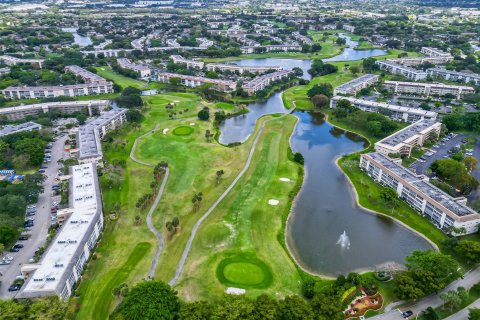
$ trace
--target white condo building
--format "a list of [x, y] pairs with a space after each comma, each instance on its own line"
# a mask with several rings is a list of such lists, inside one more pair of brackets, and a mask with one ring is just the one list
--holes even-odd
[[201, 77], [185, 75], [173, 73], [161, 73], [157, 75], [159, 81], [165, 83], [169, 83], [172, 78], [180, 79], [181, 85], [189, 87], [195, 87], [201, 85], [205, 83], [213, 85], [215, 89], [219, 91], [228, 92], [232, 91], [236, 89], [236, 82], [232, 81], [223, 80], [217, 79], [213, 79]]
[[151, 69], [147, 66], [145, 65], [132, 63], [129, 59], [125, 58], [118, 58], [117, 61], [118, 65], [122, 68], [126, 69], [131, 70], [139, 74], [141, 78], [149, 77], [152, 73]]
[[276, 45], [254, 46], [242, 46], [240, 51], [244, 54], [251, 54], [257, 52], [258, 48], [264, 48], [264, 52], [297, 52], [302, 50], [302, 46], [293, 44], [291, 45]]
[[83, 96], [88, 95], [105, 94], [113, 92], [113, 84], [110, 82], [103, 82], [88, 83], [60, 86], [40, 86], [30, 87], [26, 86], [20, 87], [9, 87], [1, 91], [6, 99], [39, 99], [64, 96], [71, 97]]
[[342, 94], [345, 95], [355, 95], [362, 89], [377, 83], [379, 78], [378, 75], [370, 74], [366, 74], [354, 79], [349, 81], [338, 86], [334, 90], [334, 95]]
[[272, 82], [281, 80], [288, 77], [292, 74], [292, 71], [285, 70], [281, 70], [271, 73], [269, 73], [256, 77], [242, 86], [243, 90], [244, 90], [250, 95], [255, 94], [256, 92], [264, 89], [272, 83]]
[[351, 97], [335, 96], [331, 98], [330, 105], [331, 108], [336, 108], [338, 101], [343, 100], [348, 100], [354, 106], [366, 112], [374, 112], [381, 113], [389, 117], [394, 120], [408, 122], [413, 123], [423, 119], [436, 119], [437, 115], [435, 112], [395, 105], [360, 99], [358, 99]]
[[450, 227], [461, 228], [465, 228], [467, 234], [476, 233], [480, 222], [480, 214], [466, 206], [466, 200], [464, 197], [454, 198], [444, 192], [431, 184], [426, 176], [415, 174], [395, 161], [380, 153], [370, 153], [368, 154], [361, 154], [360, 163], [360, 168], [378, 183], [384, 186], [389, 187], [395, 190], [400, 198], [413, 208], [419, 212], [436, 226], [444, 231], [448, 231]]
[[427, 62], [435, 65], [440, 64], [444, 64], [453, 60], [453, 56], [437, 56], [435, 57], [429, 57], [407, 58], [396, 58], [388, 59], [388, 61], [399, 64], [405, 66], [417, 66]]
[[421, 49], [421, 53], [425, 54], [426, 56], [433, 57], [451, 57], [453, 58], [450, 53], [434, 48], [430, 47], [422, 47]]
[[19, 58], [11, 56], [6, 55], [2, 55], [1, 57], [0, 55], [0, 61], [5, 64], [11, 66], [16, 65], [21, 63], [28, 64], [42, 68], [43, 66], [44, 60], [42, 59], [23, 58]]
[[94, 248], [103, 228], [102, 204], [100, 190], [96, 168], [93, 164], [82, 164], [70, 167], [69, 194], [69, 205], [67, 218], [59, 230], [39, 263], [22, 265], [21, 269], [22, 275], [27, 278], [26, 283], [17, 298], [32, 298], [56, 295], [65, 301], [72, 295], [77, 284], [81, 277], [82, 272]]
[[56, 110], [61, 113], [71, 114], [77, 112], [87, 112], [89, 116], [92, 116], [95, 109], [100, 111], [110, 106], [110, 100], [87, 100], [85, 101], [77, 101], [55, 102], [44, 103], [24, 105], [16, 106], [17, 107], [0, 108], [0, 115], [6, 116], [8, 120], [16, 120], [23, 119], [28, 116], [34, 116]]
[[233, 72], [238, 72], [239, 74], [243, 74], [244, 72], [255, 73], [253, 74], [263, 73], [272, 70], [278, 71], [283, 69], [279, 66], [243, 66], [232, 64], [228, 64], [212, 63], [206, 65], [208, 71], [216, 71], [218, 70], [222, 72], [228, 71]]
[[421, 70], [418, 70], [405, 66], [399, 64], [388, 60], [385, 60], [381, 61], [376, 61], [376, 64], [379, 65], [380, 69], [385, 70], [393, 74], [397, 74], [402, 75], [411, 80], [415, 81], [422, 80], [426, 78], [427, 78], [427, 73]]
[[77, 133], [76, 142], [77, 140], [77, 149], [71, 151], [72, 154], [76, 156], [80, 164], [89, 163], [94, 163], [98, 166], [103, 166], [103, 155], [101, 141], [105, 134], [120, 127], [123, 123], [127, 122], [126, 117], [127, 109], [119, 108], [114, 108], [93, 120], [80, 127]]
[[434, 95], [443, 96], [447, 94], [453, 94], [457, 99], [461, 99], [464, 95], [469, 94], [475, 93], [475, 89], [471, 87], [465, 86], [448, 85], [437, 83], [423, 83], [413, 82], [391, 81], [384, 81], [384, 87], [396, 93], [402, 93], [418, 95], [426, 96], [430, 96]]
[[38, 131], [42, 129], [41, 125], [34, 122], [27, 122], [22, 124], [14, 125], [5, 125], [7, 126], [0, 127], [0, 137], [9, 135], [21, 132], [30, 131]]
[[432, 77], [437, 77], [442, 78], [446, 80], [453, 81], [464, 82], [466, 83], [473, 82], [475, 85], [480, 86], [480, 74], [460, 72], [455, 71], [451, 70], [447, 70], [443, 68], [432, 68], [427, 70], [428, 75]]
[[185, 59], [185, 58], [179, 55], [171, 55], [170, 58], [175, 64], [181, 64], [185, 65], [188, 69], [203, 69], [204, 65], [204, 62], [200, 61], [194, 60]]
[[423, 146], [424, 143], [430, 139], [436, 139], [439, 137], [441, 130], [441, 123], [434, 120], [425, 119], [418, 121], [403, 129], [375, 143], [375, 151], [387, 156], [391, 154], [401, 154], [399, 155], [410, 157], [412, 151], [415, 146]]

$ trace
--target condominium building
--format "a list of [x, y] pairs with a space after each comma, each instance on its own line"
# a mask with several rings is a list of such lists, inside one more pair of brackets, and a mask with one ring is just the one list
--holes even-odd
[[119, 127], [127, 121], [126, 118], [127, 109], [119, 108], [115, 108], [80, 127], [77, 133], [77, 149], [71, 151], [77, 158], [80, 164], [89, 163], [96, 163], [99, 167], [103, 166], [103, 154], [101, 144], [101, 140], [105, 135], [106, 133]]
[[22, 275], [27, 278], [23, 288], [16, 298], [32, 298], [56, 295], [66, 301], [73, 293], [76, 285], [80, 279], [83, 270], [90, 256], [103, 229], [103, 221], [101, 195], [96, 168], [93, 164], [83, 164], [70, 167], [69, 192], [69, 208], [64, 210], [68, 212], [68, 216], [49, 246], [39, 263], [22, 265], [21, 270]]
[[14, 125], [7, 125], [3, 127], [0, 127], [0, 137], [9, 135], [21, 132], [30, 131], [38, 131], [42, 129], [42, 125], [32, 122], [27, 122], [22, 124]]
[[242, 87], [249, 95], [253, 95], [258, 91], [262, 90], [271, 84], [272, 82], [281, 80], [288, 77], [292, 74], [292, 71], [285, 70], [282, 70], [271, 73], [269, 73], [256, 77], [242, 86]]
[[460, 72], [449, 70], [447, 70], [443, 68], [432, 68], [427, 70], [428, 75], [432, 77], [437, 77], [442, 78], [446, 80], [461, 82], [470, 83], [468, 82], [473, 82], [475, 85], [480, 86], [480, 74]]
[[10, 73], [10, 70], [12, 70], [8, 67], [4, 67], [6, 68], [0, 68], [0, 76], [6, 75], [6, 74]]
[[98, 58], [99, 55], [103, 55], [105, 57], [117, 57], [126, 54], [130, 53], [135, 49], [103, 49], [103, 50], [83, 51], [81, 51], [84, 56], [91, 54]]
[[20, 87], [9, 87], [1, 91], [6, 99], [39, 99], [64, 96], [71, 97], [99, 94], [113, 93], [113, 82], [105, 81], [103, 82], [98, 82], [59, 86], [46, 86], [26, 87], [28, 86]]
[[412, 82], [390, 81], [384, 81], [384, 86], [388, 89], [395, 93], [403, 93], [426, 96], [430, 96], [434, 95], [443, 96], [447, 94], [453, 94], [457, 99], [461, 99], [464, 95], [469, 94], [475, 93], [475, 89], [471, 87], [463, 86], [448, 85], [437, 83], [422, 83]]
[[126, 69], [131, 70], [139, 74], [142, 78], [150, 76], [152, 73], [151, 69], [147, 66], [142, 64], [138, 64], [132, 63], [129, 59], [123, 58], [118, 58], [117, 61], [120, 67]]
[[388, 61], [403, 65], [404, 66], [417, 66], [427, 62], [435, 65], [440, 64], [444, 64], [449, 62], [453, 60], [453, 56], [438, 56], [434, 57], [429, 57], [407, 58], [396, 58], [388, 59]]
[[8, 120], [18, 120], [23, 119], [28, 116], [35, 116], [52, 111], [57, 111], [61, 113], [69, 114], [77, 112], [87, 112], [89, 116], [93, 116], [93, 110], [95, 109], [100, 111], [110, 106], [110, 100], [88, 100], [86, 101], [77, 101], [55, 102], [25, 105], [6, 108], [0, 108], [0, 116], [6, 116]]
[[175, 64], [181, 64], [186, 65], [187, 68], [192, 69], [203, 69], [204, 65], [204, 62], [200, 61], [186, 59], [183, 57], [179, 55], [171, 55], [170, 58]]
[[355, 95], [362, 89], [372, 85], [376, 83], [379, 79], [378, 75], [370, 74], [366, 74], [357, 78], [342, 84], [338, 86], [334, 89], [334, 95], [340, 94], [347, 95]]
[[355, 27], [351, 25], [347, 24], [344, 24], [343, 27], [344, 30], [354, 33], [352, 32], [355, 32]]
[[441, 131], [441, 123], [430, 119], [423, 119], [425, 120], [420, 120], [401, 130], [375, 143], [375, 151], [387, 156], [391, 154], [398, 154], [410, 157], [412, 151], [415, 146], [422, 146], [428, 139], [437, 139]]
[[19, 58], [15, 57], [6, 55], [2, 55], [1, 57], [0, 55], [0, 61], [5, 64], [11, 66], [16, 65], [21, 63], [26, 64], [30, 64], [39, 68], [43, 68], [44, 59]]
[[106, 79], [101, 77], [96, 74], [89, 71], [76, 65], [70, 65], [72, 66], [67, 66], [65, 67], [65, 71], [73, 73], [76, 76], [81, 78], [87, 83], [102, 83], [107, 81]]
[[427, 77], [427, 73], [421, 70], [418, 70], [405, 66], [399, 64], [388, 60], [385, 60], [381, 61], [376, 61], [376, 64], [379, 65], [380, 69], [385, 70], [393, 74], [398, 74], [404, 76], [409, 79], [415, 81], [422, 80], [426, 78]]
[[458, 198], [454, 198], [434, 186], [428, 181], [428, 177], [415, 174], [397, 162], [380, 153], [370, 153], [368, 154], [362, 154], [360, 160], [360, 168], [364, 171], [378, 183], [395, 190], [400, 198], [413, 208], [419, 212], [436, 226], [444, 231], [448, 231], [450, 227], [461, 228], [465, 228], [467, 234], [476, 233], [480, 222], [480, 214], [466, 206], [466, 199], [462, 197]]
[[425, 54], [426, 56], [433, 57], [451, 57], [453, 58], [450, 53], [434, 48], [430, 47], [422, 47], [421, 49], [421, 53]]
[[330, 102], [330, 108], [336, 108], [338, 101], [343, 100], [348, 100], [354, 106], [366, 112], [374, 112], [381, 113], [389, 117], [394, 120], [408, 122], [413, 123], [423, 119], [436, 119], [437, 115], [435, 112], [395, 105], [360, 99], [357, 99], [352, 97], [334, 96]]
[[[302, 50], [302, 46], [298, 45], [266, 45], [264, 46], [245, 46], [241, 47], [241, 52], [244, 54], [248, 54], [255, 53], [259, 50], [264, 50], [261, 52], [293, 52], [300, 51]], [[259, 49], [259, 48], [263, 48], [264, 49]]]
[[268, 71], [274, 70], [278, 71], [283, 69], [279, 66], [241, 66], [233, 64], [228, 64], [212, 63], [206, 65], [208, 71], [214, 71], [218, 70], [222, 72], [228, 71], [233, 72], [239, 72], [237, 73], [242, 74], [245, 72], [247, 72], [256, 74], [260, 73], [264, 73]]
[[226, 92], [232, 91], [236, 89], [236, 82], [232, 81], [205, 78], [203, 77], [191, 76], [173, 73], [161, 73], [157, 75], [159, 81], [165, 83], [170, 83], [172, 78], [179, 79], [181, 85], [189, 87], [195, 87], [201, 85], [205, 83], [213, 85], [216, 90]]

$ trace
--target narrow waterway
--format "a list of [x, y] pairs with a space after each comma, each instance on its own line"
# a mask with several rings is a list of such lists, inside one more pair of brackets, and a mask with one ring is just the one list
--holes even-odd
[[92, 44], [93, 43], [89, 36], [85, 36], [79, 35], [76, 28], [62, 28], [62, 31], [72, 33], [74, 37], [74, 41], [73, 44], [76, 44], [80, 46], [81, 47], [85, 47]]
[[[295, 112], [299, 120], [291, 139], [291, 149], [302, 153], [305, 159], [305, 169], [306, 175], [300, 192], [295, 200], [286, 230], [286, 239], [291, 252], [302, 267], [313, 273], [332, 276], [349, 272], [371, 269], [386, 263], [403, 263], [406, 256], [416, 249], [431, 249], [430, 245], [425, 239], [387, 218], [376, 216], [358, 207], [354, 200], [354, 192], [351, 188], [347, 179], [335, 164], [335, 160], [342, 155], [364, 149], [365, 140], [356, 135], [337, 129], [324, 120], [322, 114]], [[256, 120], [265, 114], [286, 113], [280, 93], [276, 93], [265, 101], [249, 104], [250, 113], [228, 119], [220, 127], [220, 142], [226, 144], [245, 141], [253, 132]], [[307, 79], [311, 61], [305, 60], [265, 58], [267, 59], [247, 59], [231, 62], [236, 64], [262, 66], [279, 65], [287, 69], [298, 67], [302, 68]], [[385, 54], [384, 50], [354, 50], [355, 42], [349, 41], [349, 47], [340, 55], [329, 60], [334, 61], [358, 60], [369, 56]]]

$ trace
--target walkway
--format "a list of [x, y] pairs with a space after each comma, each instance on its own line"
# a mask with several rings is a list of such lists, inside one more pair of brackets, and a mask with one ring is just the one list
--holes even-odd
[[[382, 320], [389, 320], [402, 319], [401, 313], [407, 310], [411, 310], [414, 314], [418, 314], [430, 306], [431, 307], [435, 308], [440, 306], [444, 303], [440, 296], [441, 293], [446, 292], [450, 290], [455, 290], [459, 287], [463, 287], [469, 289], [474, 285], [480, 281], [480, 266], [464, 274], [463, 278], [453, 282], [437, 294], [434, 294], [424, 298], [410, 305], [406, 305], [401, 309], [395, 309], [380, 315], [371, 318], [369, 319]], [[465, 319], [463, 318], [450, 318], [453, 319]]]
[[222, 194], [202, 216], [195, 224], [192, 230], [189, 238], [185, 248], [178, 265], [177, 266], [174, 277], [169, 281], [170, 286], [174, 286], [178, 280], [180, 276], [184, 266], [192, 244], [198, 230], [202, 222], [209, 216], [222, 200], [226, 197], [236, 184], [242, 177], [248, 169], [251, 163], [257, 144], [262, 133], [265, 127], [266, 123], [272, 120], [279, 119], [293, 112], [296, 108], [293, 108], [280, 117], [271, 119], [264, 121], [257, 134], [251, 147], [246, 163], [241, 171], [229, 186]]
[[[169, 169], [167, 166], [165, 173], [161, 186], [153, 204], [152, 205], [147, 215], [147, 224], [150, 230], [155, 236], [157, 239], [157, 248], [148, 274], [148, 278], [153, 278], [161, 251], [163, 250], [164, 244], [163, 239], [161, 234], [154, 226], [152, 220], [152, 216], [162, 196], [167, 182], [169, 177]], [[136, 138], [133, 145], [130, 153], [130, 157], [133, 161], [146, 166], [154, 167], [154, 164], [147, 163], [137, 159], [134, 155], [139, 139], [140, 139], [149, 134], [153, 133], [158, 129], [158, 124], [154, 129], [147, 132]]]

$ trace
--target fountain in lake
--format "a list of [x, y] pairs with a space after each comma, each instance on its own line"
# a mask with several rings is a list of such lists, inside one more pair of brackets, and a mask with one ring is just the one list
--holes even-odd
[[342, 249], [349, 249], [350, 245], [350, 240], [344, 229], [343, 235], [342, 233], [337, 241], [337, 244], [340, 245]]

